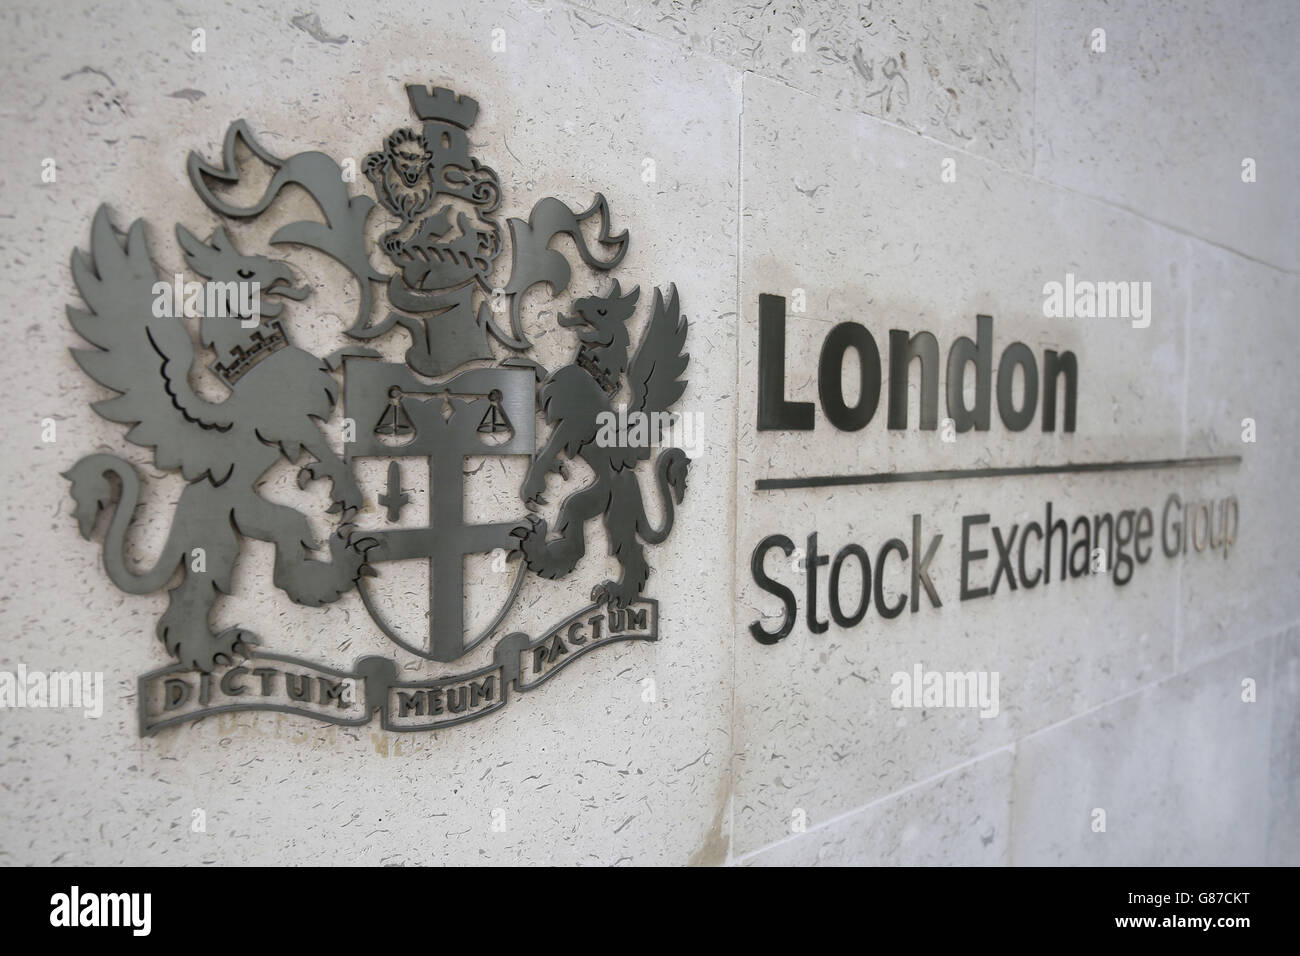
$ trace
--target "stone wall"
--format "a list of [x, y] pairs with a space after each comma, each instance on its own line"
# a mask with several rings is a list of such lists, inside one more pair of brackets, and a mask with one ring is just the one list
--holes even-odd
[[[1300, 513], [1292, 492], [1300, 456], [1287, 419], [1300, 394], [1285, 357], [1300, 351], [1300, 207], [1296, 192], [1300, 18], [1291, 2], [1128, 4], [1042, 0], [771, 4], [563, 0], [352, 4], [321, 0], [307, 13], [216, 1], [202, 6], [77, 2], [4, 7], [1, 202], [6, 455], [0, 457], [9, 545], [0, 559], [0, 668], [103, 673], [103, 717], [29, 707], [0, 717], [0, 858], [10, 863], [783, 864], [1300, 864]], [[184, 174], [189, 150], [216, 160], [227, 125], [241, 116], [276, 155], [315, 149], [360, 163], [394, 128], [411, 124], [405, 83], [449, 87], [481, 104], [470, 142], [501, 179], [503, 217], [524, 217], [544, 195], [583, 210], [600, 191], [632, 240], [618, 280], [642, 288], [640, 329], [653, 287], [675, 283], [690, 321], [688, 386], [677, 407], [702, 428], [673, 535], [649, 551], [660, 640], [605, 646], [496, 714], [442, 731], [405, 734], [262, 712], [223, 714], [140, 738], [136, 678], [169, 661], [153, 632], [167, 595], [122, 595], [105, 577], [99, 543], [80, 539], [63, 471], [93, 451], [124, 455], [143, 472], [147, 491], [128, 544], [143, 564], [161, 549], [183, 484], [88, 405], [109, 395], [78, 368], [64, 306], [79, 304], [68, 265], [103, 202], [120, 230], [142, 217], [162, 273], [180, 270], [177, 220], [204, 237], [217, 223]], [[931, 331], [944, 357], [958, 337], [976, 338], [977, 315], [992, 315], [993, 374], [1011, 342], [1078, 358], [1077, 428], [1009, 430], [994, 403], [991, 427], [956, 434], [921, 428], [921, 376], [908, 380], [909, 428], [887, 428], [888, 385], [865, 428], [837, 429], [819, 400], [818, 355], [838, 323], [861, 322], [889, 365], [889, 330]], [[1064, 518], [1152, 509], [1154, 555], [1120, 585], [1105, 555], [1102, 571], [961, 600], [963, 518], [976, 515], [971, 588], [987, 586], [999, 562], [991, 531], [1044, 523], [1047, 502]], [[347, 668], [365, 654], [393, 654], [354, 592], [326, 609], [295, 606], [272, 584], [272, 546], [249, 540], [217, 623], [250, 627], [266, 649]], [[812, 533], [825, 557], [858, 543], [903, 613], [887, 620], [874, 597], [856, 625], [810, 629], [806, 580], [821, 575], [812, 617], [828, 620], [827, 566], [808, 559]], [[755, 483], [778, 478], [1237, 456], [1235, 465], [773, 489]], [[758, 429], [760, 294], [788, 300], [783, 396], [815, 407], [812, 431]], [[582, 605], [611, 569], [605, 532], [593, 524], [586, 562], [560, 582], [525, 578], [510, 627], [535, 635]], [[1150, 319], [1045, 317], [1044, 283], [1077, 279], [1150, 283]], [[291, 311], [295, 339], [332, 350], [357, 293], [317, 252], [277, 249], [331, 306]], [[893, 675], [921, 670], [999, 674], [997, 715], [966, 707], [895, 707]], [[1233, 548], [1161, 554], [1162, 510], [1172, 494], [1188, 505], [1237, 499]], [[756, 547], [784, 534], [800, 552], [767, 551], [763, 567], [797, 596], [799, 618], [784, 640], [760, 644], [750, 626], [776, 631], [783, 605], [752, 573]], [[323, 539], [333, 528], [320, 482], [299, 493], [288, 462], [263, 483], [273, 501], [312, 494], [311, 527]], [[942, 534], [929, 571], [940, 606], [908, 579], [909, 558], [879, 556], [889, 538], [913, 550]], [[574, 339], [540, 311], [527, 317], [543, 365], [565, 361]], [[505, 467], [475, 479], [486, 497], [516, 487]], [[486, 565], [473, 568], [469, 600], [500, 585]], [[400, 652], [397, 667], [411, 680], [443, 672]], [[848, 562], [842, 605], [855, 607], [860, 568]], [[272, 229], [235, 225], [238, 242], [265, 241]], [[570, 294], [603, 289], [604, 276], [582, 273]], [[405, 344], [396, 332], [377, 345], [396, 362]], [[567, 483], [552, 478], [547, 516], [582, 470]]]

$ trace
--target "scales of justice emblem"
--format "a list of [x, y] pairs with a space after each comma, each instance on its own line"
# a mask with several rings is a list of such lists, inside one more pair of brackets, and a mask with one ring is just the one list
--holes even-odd
[[[658, 639], [658, 604], [643, 594], [650, 572], [645, 549], [666, 540], [686, 489], [689, 460], [680, 449], [660, 446], [652, 428], [602, 439], [601, 423], [617, 413], [663, 423], [685, 389], [687, 323], [672, 285], [647, 297], [607, 279], [605, 293], [569, 299], [554, 321], [574, 341], [568, 363], [549, 371], [531, 358], [523, 317], [525, 293], [542, 284], [558, 303], [572, 280], [572, 266], [555, 241], [600, 274], [613, 271], [625, 257], [629, 235], [613, 231], [604, 195], [580, 212], [549, 196], [501, 228], [498, 175], [471, 154], [469, 136], [479, 104], [446, 88], [406, 87], [416, 124], [393, 131], [352, 178], [326, 153], [306, 150], [281, 159], [260, 145], [243, 119], [229, 127], [218, 164], [190, 153], [189, 181], [206, 206], [225, 221], [252, 220], [280, 206], [287, 187], [306, 191], [321, 215], [279, 227], [268, 246], [309, 246], [342, 265], [359, 288], [357, 313], [340, 333], [347, 345], [324, 357], [292, 344], [295, 313], [308, 316], [324, 293], [297, 284], [290, 265], [267, 250], [240, 249], [222, 225], [203, 240], [179, 223], [175, 228], [193, 284], [175, 279], [179, 315], [157, 305], [172, 286], [153, 264], [145, 223], [136, 219], [122, 235], [102, 205], [91, 224], [89, 252], [74, 250], [71, 269], [82, 304], [68, 307], [69, 322], [90, 347], [72, 352], [84, 372], [114, 393], [91, 406], [185, 481], [162, 552], [149, 569], [134, 569], [125, 557], [125, 537], [141, 496], [141, 481], [133, 465], [113, 454], [88, 454], [66, 472], [82, 536], [103, 535], [103, 566], [117, 588], [136, 595], [170, 589], [155, 634], [174, 662], [139, 677], [139, 725], [142, 736], [214, 713], [248, 710], [289, 712], [340, 725], [368, 725], [378, 710], [384, 730], [428, 730], [485, 717], [603, 643]], [[234, 570], [245, 536], [274, 545], [273, 584], [296, 603], [318, 608], [356, 589], [379, 630], [411, 655], [448, 665], [495, 638], [489, 665], [417, 682], [401, 679], [396, 660], [372, 654], [345, 671], [267, 650], [268, 638], [241, 627], [214, 627], [213, 605], [234, 591]], [[593, 589], [590, 602], [538, 636], [500, 630], [526, 575], [563, 579], [585, 558], [588, 525], [602, 521], [616, 575]], [[465, 459], [523, 455], [529, 460], [516, 509], [487, 524], [466, 520]], [[304, 511], [261, 496], [258, 481], [284, 459], [298, 466], [298, 487], [327, 481], [335, 527], [318, 549]], [[513, 582], [486, 626], [466, 623], [466, 557], [508, 554]], [[426, 611], [420, 627], [399, 627], [376, 585], [393, 561], [426, 561]], [[552, 528], [532, 508], [543, 502], [547, 476], [580, 459], [591, 477], [563, 500]], [[233, 205], [227, 195], [241, 183], [240, 147], [271, 170], [264, 192], [251, 206]], [[413, 496], [402, 480], [413, 467], [428, 477], [428, 523], [408, 521]], [[396, 221], [373, 251], [365, 230], [377, 203]], [[339, 455], [322, 429], [340, 401], [348, 432]], [[405, 335], [405, 362], [387, 362], [367, 341]], [[222, 385], [223, 400], [202, 396], [191, 379], [204, 364]], [[388, 459], [379, 486], [362, 490], [359, 463]], [[647, 513], [642, 478], [659, 500], [657, 525]], [[498, 287], [492, 279], [508, 246], [510, 278]], [[639, 306], [649, 314], [635, 343], [628, 327]], [[364, 179], [374, 196], [353, 194], [349, 178]]]

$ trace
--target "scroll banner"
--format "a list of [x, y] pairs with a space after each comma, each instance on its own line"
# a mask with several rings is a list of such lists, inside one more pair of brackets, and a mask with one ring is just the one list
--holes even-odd
[[141, 737], [151, 735], [167, 727], [221, 713], [244, 711], [268, 711], [295, 714], [342, 726], [367, 726], [378, 709], [383, 730], [402, 732], [432, 730], [477, 719], [506, 706], [509, 684], [518, 694], [533, 689], [597, 646], [631, 640], [658, 640], [657, 601], [645, 598], [620, 609], [597, 603], [576, 612], [535, 640], [520, 631], [506, 635], [495, 647], [492, 664], [473, 672], [424, 681], [400, 681], [394, 661], [374, 655], [360, 658], [350, 673], [285, 655], [259, 653], [240, 664], [205, 673], [176, 664], [139, 677], [139, 717]]

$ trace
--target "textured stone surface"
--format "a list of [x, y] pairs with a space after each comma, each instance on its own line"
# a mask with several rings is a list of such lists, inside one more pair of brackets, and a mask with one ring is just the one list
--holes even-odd
[[[1221, 551], [1196, 553], [1196, 544], [1207, 545], [1208, 535], [1193, 541], [1183, 569], [1179, 663], [1189, 665], [1287, 626], [1300, 617], [1300, 593], [1295, 562], [1281, 558], [1300, 538], [1300, 513], [1293, 503], [1296, 476], [1300, 471], [1300, 451], [1290, 423], [1298, 392], [1293, 381], [1280, 391], [1256, 387], [1259, 382], [1288, 382], [1286, 361], [1300, 350], [1300, 334], [1294, 322], [1295, 303], [1300, 299], [1300, 279], [1201, 242], [1190, 243], [1191, 303], [1187, 332], [1188, 364], [1185, 450], [1188, 455], [1241, 455], [1239, 469], [1183, 475], [1183, 498], [1194, 508], [1209, 503], [1213, 517], [1211, 531], [1217, 529], [1222, 499], [1234, 494], [1240, 502], [1239, 541], [1275, 543], [1271, 546], [1243, 548], [1224, 561]], [[1225, 563], [1233, 564], [1231, 578], [1224, 580]]]
[[1268, 689], [1273, 707], [1269, 764], [1270, 813], [1267, 861], [1269, 865], [1293, 865], [1300, 856], [1300, 729], [1300, 653], [1300, 634], [1294, 626], [1277, 638], [1274, 649], [1271, 683]]
[[[707, 573], [729, 561], [731, 413], [719, 414], [732, 390], [729, 376], [711, 370], [734, 368], [735, 172], [739, 81], [725, 66], [611, 23], [594, 29], [569, 7], [503, 3], [418, 12], [397, 3], [354, 18], [340, 2], [306, 18], [217, 4], [198, 20], [158, 5], [115, 14], [89, 4], [77, 18], [11, 9], [4, 33], [26, 37], [22, 51], [4, 57], [8, 91], [2, 136], [17, 152], [4, 174], [4, 335], [31, 343], [23, 362], [6, 361], [1, 413], [19, 445], [2, 463], [10, 540], [3, 559], [5, 664], [104, 671], [108, 703], [102, 720], [36, 710], [5, 715], [2, 849], [10, 862], [325, 862], [336, 854], [363, 863], [715, 863], [725, 859], [731, 654], [726, 578]], [[179, 261], [171, 226], [178, 218], [204, 236], [212, 221], [183, 175], [188, 149], [216, 158], [227, 123], [246, 116], [265, 145], [282, 153], [314, 148], [357, 160], [411, 120], [403, 83], [447, 85], [477, 98], [483, 109], [472, 134], [477, 154], [501, 173], [505, 215], [523, 216], [542, 195], [557, 195], [581, 210], [601, 190], [633, 243], [620, 275], [625, 288], [677, 282], [693, 325], [691, 386], [678, 407], [706, 416], [704, 440], [680, 520], [723, 516], [714, 535], [678, 534], [651, 556], [656, 572], [647, 594], [664, 597], [660, 643], [605, 647], [496, 716], [444, 732], [412, 736], [332, 729], [274, 714], [226, 716], [139, 741], [134, 714], [135, 677], [167, 660], [152, 631], [166, 598], [122, 596], [102, 575], [97, 545], [78, 539], [63, 471], [89, 451], [125, 451], [120, 429], [95, 417], [87, 403], [104, 396], [67, 354], [79, 342], [61, 314], [75, 295], [66, 264], [73, 247], [86, 248], [93, 209], [108, 200], [120, 228], [143, 216], [164, 269]], [[265, 647], [347, 667], [364, 652], [388, 653], [355, 594], [323, 611], [292, 606], [271, 585], [271, 547], [249, 542], [231, 598], [217, 612], [262, 633]], [[612, 570], [598, 559], [559, 586], [532, 579], [519, 598], [518, 628], [537, 632], [586, 604], [590, 588]], [[164, 540], [179, 485], [171, 478], [140, 513], [139, 556], [149, 559]], [[341, 316], [340, 279], [308, 254], [291, 257]], [[338, 328], [314, 314], [291, 333], [326, 351], [344, 344]], [[538, 327], [543, 362], [555, 363], [573, 346], [569, 334]], [[58, 182], [39, 185], [40, 158], [58, 159]], [[193, 27], [207, 27], [207, 54], [188, 53]], [[42, 444], [39, 427], [46, 416], [58, 422], [57, 443]], [[398, 660], [412, 678], [429, 671], [409, 655]], [[206, 811], [206, 834], [190, 832], [194, 809]], [[277, 480], [297, 500], [292, 467]], [[692, 104], [686, 123], [664, 101]], [[641, 178], [646, 157], [656, 160], [656, 181]], [[149, 483], [157, 470], [133, 448]], [[491, 50], [496, 29], [504, 30], [505, 52]], [[604, 538], [593, 532], [592, 554], [606, 554]], [[655, 680], [655, 701], [644, 700], [646, 678]], [[581, 71], [555, 70], [559, 62], [582, 62]], [[318, 500], [319, 528], [331, 527]]]
[[[1109, 200], [1283, 268], [1294, 270], [1300, 265], [1300, 216], [1295, 159], [1300, 146], [1300, 111], [1294, 93], [1300, 78], [1300, 64], [1293, 55], [1300, 28], [1300, 14], [1290, 0], [1226, 3], [1206, 0], [1174, 6], [1106, 3], [1102, 0], [1043, 0], [1038, 5], [1034, 170], [1039, 177]], [[1242, 162], [1255, 160], [1256, 182], [1242, 182]], [[1105, 53], [1091, 50], [1094, 30], [1105, 30]]]
[[[1229, 654], [1017, 743], [1013, 797], [1015, 812], [1010, 862], [1019, 865], [1225, 865], [1264, 862], [1269, 835], [1270, 715], [1266, 701], [1273, 691], [1270, 675], [1271, 642], [1260, 642], [1249, 648]], [[1254, 704], [1242, 701], [1242, 679], [1253, 677], [1262, 693]], [[1093, 832], [1096, 809], [1105, 810], [1105, 832]]]
[[1010, 842], [1010, 786], [1013, 758], [1009, 751], [1000, 751], [834, 820], [805, 833], [798, 833], [739, 861], [744, 864], [767, 866], [886, 866], [988, 866], [1006, 864]]
[[[1227, 5], [867, 0], [776, 4], [666, 0], [437, 0], [424, 4], [323, 2], [282, 11], [226, 1], [183, 10], [158, 2], [9, 4], [0, 12], [0, 133], [9, 157], [0, 167], [0, 315], [6, 547], [0, 557], [0, 667], [103, 672], [105, 716], [29, 708], [0, 716], [0, 861], [11, 864], [469, 863], [830, 865], [1300, 863], [1300, 594], [1294, 410], [1300, 255], [1296, 175], [1300, 21], [1289, 0]], [[87, 246], [93, 211], [107, 201], [119, 229], [143, 216], [160, 270], [178, 267], [177, 220], [204, 236], [216, 223], [184, 176], [190, 149], [215, 160], [227, 125], [239, 116], [278, 155], [314, 148], [358, 162], [410, 118], [405, 83], [447, 85], [480, 101], [472, 149], [501, 176], [504, 220], [551, 194], [580, 209], [600, 190], [633, 244], [619, 275], [624, 289], [676, 283], [692, 323], [690, 385], [678, 406], [704, 428], [674, 535], [650, 553], [662, 640], [604, 648], [497, 715], [434, 734], [347, 730], [268, 713], [217, 717], [141, 740], [136, 730], [136, 678], [168, 660], [152, 632], [166, 597], [122, 595], [105, 577], [99, 547], [78, 537], [63, 471], [89, 452], [122, 453], [142, 470], [149, 491], [127, 545], [142, 564], [159, 552], [182, 486], [88, 407], [105, 394], [71, 360], [69, 252]], [[865, 324], [888, 366], [888, 330], [933, 331], [943, 363], [955, 338], [975, 335], [977, 313], [994, 315], [993, 376], [1009, 343], [1075, 352], [1080, 370], [1077, 432], [1008, 431], [1001, 421], [950, 442], [916, 427], [920, 388], [913, 368], [907, 431], [886, 429], [887, 395], [861, 432], [837, 432], [819, 408], [812, 433], [756, 430], [757, 296], [798, 291], [807, 311], [789, 313], [786, 398], [817, 402], [816, 364], [825, 333], [846, 319]], [[874, 596], [860, 625], [809, 632], [800, 556], [770, 555], [767, 570], [799, 593], [800, 619], [788, 639], [762, 647], [749, 624], [776, 625], [781, 605], [752, 582], [749, 557], [764, 535], [817, 536], [823, 554], [859, 542], [875, 565], [885, 539], [911, 540], [913, 514], [943, 540], [930, 571], [944, 605], [882, 621]], [[960, 601], [961, 516], [982, 513], [999, 529], [1040, 521], [1047, 501], [1067, 519], [1146, 506], [1155, 512], [1155, 553], [1123, 588], [1099, 574]], [[487, 647], [444, 669], [392, 648], [354, 594], [322, 611], [293, 606], [273, 587], [271, 546], [249, 541], [216, 623], [248, 625], [274, 650], [347, 667], [365, 653], [393, 654], [409, 678], [483, 665]], [[1236, 467], [757, 491], [763, 477], [1237, 455]], [[293, 339], [321, 354], [343, 345], [340, 320], [356, 303], [340, 269], [308, 249], [284, 250], [315, 298], [289, 307]], [[1151, 282], [1152, 323], [1044, 317], [1043, 284], [1070, 274], [1087, 280]], [[1000, 673], [999, 713], [891, 706], [892, 674], [922, 668]], [[1192, 504], [1235, 494], [1241, 511], [1233, 552], [1160, 553], [1161, 509], [1171, 493]], [[592, 528], [588, 560], [565, 582], [526, 581], [508, 625], [534, 634], [580, 606], [611, 569], [603, 529]], [[333, 528], [321, 484], [299, 492], [288, 464], [265, 476], [267, 498], [304, 504], [318, 536]], [[530, 320], [539, 360], [551, 368], [571, 355], [573, 336], [550, 321], [566, 300]], [[471, 613], [488, 615], [506, 581], [484, 561], [469, 567]], [[520, 475], [504, 465], [472, 476], [475, 497], [509, 496]], [[989, 550], [972, 583], [987, 584], [997, 560], [987, 525], [972, 544]], [[277, 223], [231, 226], [240, 245], [264, 243]], [[889, 560], [885, 598], [907, 591], [906, 567]], [[566, 486], [553, 478], [544, 514], [553, 521]], [[594, 292], [599, 277], [578, 270], [570, 296]], [[375, 587], [396, 603], [405, 586], [391, 577]], [[397, 361], [406, 343], [395, 335], [378, 344]], [[1107, 52], [1089, 51], [1092, 29], [1106, 29]], [[1258, 182], [1241, 182], [1242, 158], [1256, 160]], [[1094, 807], [1107, 810], [1106, 833], [1090, 829]], [[57, 162], [57, 182], [41, 182], [43, 160]]]
[[989, 5], [945, 0], [854, 2], [817, 0], [784, 4], [725, 0], [700, 4], [668, 0], [579, 0], [583, 4], [723, 60], [737, 68], [777, 80], [844, 107], [855, 109], [978, 155], [992, 157], [1007, 167], [1028, 170], [1031, 166], [1034, 60], [1034, 7], [1028, 0]]

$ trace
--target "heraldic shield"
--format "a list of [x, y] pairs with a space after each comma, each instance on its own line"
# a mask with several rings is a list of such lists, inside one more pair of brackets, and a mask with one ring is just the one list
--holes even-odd
[[426, 634], [399, 633], [363, 578], [358, 586], [369, 613], [388, 637], [411, 652], [438, 662], [452, 662], [493, 634], [519, 588], [525, 568], [513, 565], [512, 583], [499, 610], [476, 636], [464, 633], [464, 557], [475, 554], [507, 554], [519, 543], [511, 534], [525, 513], [521, 502], [519, 513], [504, 522], [465, 523], [464, 462], [474, 456], [535, 455], [535, 372], [530, 368], [489, 368], [465, 370], [436, 386], [423, 384], [406, 366], [352, 359], [345, 362], [345, 415], [353, 421], [370, 425], [349, 448], [349, 464], [368, 457], [390, 459], [383, 486], [373, 492], [389, 524], [397, 525], [412, 503], [402, 487], [400, 459], [426, 472], [428, 490], [427, 523], [367, 531], [378, 543], [366, 553], [370, 563], [417, 559], [428, 561], [428, 610]]
[[[142, 735], [217, 713], [266, 709], [349, 726], [364, 726], [379, 712], [381, 727], [406, 731], [432, 729], [486, 716], [605, 643], [658, 640], [658, 604], [643, 593], [652, 571], [645, 550], [666, 541], [685, 493], [689, 459], [663, 432], [685, 387], [687, 325], [673, 285], [645, 297], [608, 276], [625, 258], [629, 234], [615, 231], [601, 193], [581, 212], [554, 196], [537, 200], [527, 218], [498, 219], [500, 179], [469, 151], [478, 102], [445, 89], [411, 85], [406, 92], [418, 123], [394, 131], [357, 167], [312, 150], [279, 157], [262, 146], [242, 119], [229, 126], [218, 163], [191, 152], [186, 169], [196, 195], [221, 220], [206, 240], [176, 224], [187, 276], [157, 267], [142, 219], [120, 234], [104, 206], [94, 216], [88, 252], [74, 251], [71, 271], [83, 305], [68, 308], [70, 324], [92, 346], [73, 355], [92, 380], [117, 394], [93, 402], [94, 409], [185, 482], [165, 545], [152, 568], [142, 571], [126, 558], [126, 534], [144, 485], [135, 465], [112, 453], [87, 454], [66, 473], [83, 537], [103, 536], [103, 565], [114, 584], [132, 595], [168, 591], [155, 634], [173, 662], [140, 677], [138, 702]], [[408, 657], [365, 656], [347, 665], [273, 654], [274, 636], [214, 623], [214, 605], [235, 596], [235, 565], [249, 536], [275, 546], [274, 585], [296, 604], [321, 608], [356, 590], [379, 631], [426, 669], [417, 680]], [[278, 226], [268, 246], [306, 247], [333, 260], [358, 290], [356, 314], [333, 329], [342, 346], [323, 356], [294, 344], [296, 321], [333, 317], [328, 289], [305, 283], [288, 261], [248, 249], [235, 223], [313, 207], [279, 200], [286, 190], [308, 195], [320, 215]], [[505, 629], [524, 578], [564, 579], [585, 559], [617, 567], [618, 575], [593, 588], [589, 606], [556, 611], [554, 624], [536, 636]], [[328, 542], [314, 542], [306, 507], [270, 501], [260, 491], [267, 472], [287, 461], [298, 468], [297, 485], [328, 482], [333, 527]], [[494, 496], [486, 521], [467, 482], [467, 461], [510, 458], [527, 465], [515, 493]], [[568, 361], [549, 371], [533, 358], [526, 326], [572, 343]], [[553, 473], [566, 485], [552, 529], [537, 511]], [[449, 675], [444, 668], [494, 637], [489, 664]], [[488, 555], [501, 566], [490, 583], [467, 583], [466, 565]], [[568, 290], [575, 265], [607, 291], [579, 298]], [[587, 555], [587, 527], [602, 521], [609, 553]], [[419, 586], [392, 588], [398, 567], [420, 567]], [[642, 483], [658, 497], [657, 524], [646, 511]], [[567, 465], [580, 459], [586, 484], [570, 480]], [[193, 381], [206, 369], [219, 387], [198, 389]], [[262, 195], [249, 206], [230, 200], [251, 193]]]

